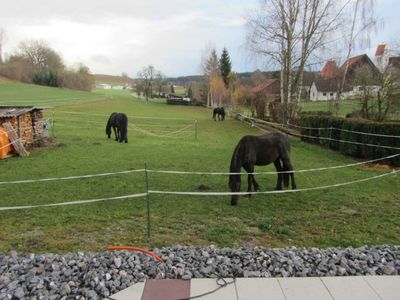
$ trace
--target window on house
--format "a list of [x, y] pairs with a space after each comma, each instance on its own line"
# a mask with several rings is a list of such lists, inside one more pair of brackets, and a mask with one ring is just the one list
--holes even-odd
[[323, 96], [326, 96], [326, 93], [323, 93]]
[[330, 96], [333, 96], [333, 93], [331, 91]]

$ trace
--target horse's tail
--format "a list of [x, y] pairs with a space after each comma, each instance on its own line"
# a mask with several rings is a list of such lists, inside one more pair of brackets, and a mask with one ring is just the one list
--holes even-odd
[[215, 119], [216, 113], [217, 113], [215, 108], [214, 110], [213, 108], [213, 119]]
[[111, 120], [112, 116], [110, 116], [107, 122], [106, 129], [105, 131], [107, 136], [110, 137], [111, 133]]
[[[241, 168], [242, 155], [241, 155], [244, 149], [244, 145], [241, 139], [240, 141], [235, 148], [235, 149], [232, 156], [230, 166], [230, 173], [239, 173]], [[232, 190], [233, 185], [237, 182], [238, 178], [240, 181], [240, 175], [229, 174], [229, 185]]]
[[282, 147], [280, 147], [280, 157], [282, 162], [283, 168], [284, 173], [282, 175], [283, 185], [286, 189], [289, 185], [290, 177], [290, 175], [289, 171], [293, 171], [292, 166], [290, 160], [290, 144], [286, 136], [283, 142]]

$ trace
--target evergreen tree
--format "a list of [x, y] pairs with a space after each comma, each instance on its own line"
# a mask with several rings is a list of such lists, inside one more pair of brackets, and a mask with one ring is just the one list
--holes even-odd
[[229, 54], [227, 48], [226, 50], [225, 46], [222, 52], [219, 65], [220, 65], [220, 72], [226, 88], [228, 88], [229, 84], [229, 75], [231, 72], [231, 62]]
[[188, 98], [193, 99], [193, 92], [191, 86], [189, 86], [187, 94]]

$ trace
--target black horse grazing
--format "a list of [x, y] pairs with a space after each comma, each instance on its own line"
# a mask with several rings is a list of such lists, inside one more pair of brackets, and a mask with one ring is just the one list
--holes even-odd
[[[254, 165], [264, 166], [273, 162], [277, 172], [288, 171], [292, 171], [293, 169], [290, 160], [290, 146], [288, 138], [284, 135], [278, 132], [274, 132], [258, 136], [252, 136], [248, 135], [243, 137], [235, 148], [231, 161], [230, 169], [230, 173], [240, 173], [242, 167], [249, 173], [254, 173]], [[296, 189], [296, 186], [293, 173], [279, 173], [275, 190], [282, 190], [282, 180], [285, 187], [288, 187], [289, 183], [289, 174], [292, 182], [292, 189]], [[232, 192], [240, 192], [241, 180], [241, 175], [229, 175], [229, 186]], [[259, 189], [259, 185], [255, 180], [254, 175], [250, 174], [248, 176], [248, 192], [251, 192], [252, 184], [257, 192]], [[237, 205], [238, 195], [232, 195], [231, 200], [231, 205]]]
[[111, 128], [113, 128], [115, 136], [115, 141], [119, 141], [120, 142], [125, 141], [126, 144], [128, 142], [127, 135], [127, 128], [128, 120], [127, 116], [123, 113], [119, 113], [113, 112], [110, 116], [107, 123], [106, 129], [106, 133], [109, 139], [110, 137], [111, 139]]
[[223, 107], [218, 107], [213, 110], [213, 118], [216, 122], [216, 115], [218, 115], [218, 120], [223, 121], [225, 118], [225, 111]]

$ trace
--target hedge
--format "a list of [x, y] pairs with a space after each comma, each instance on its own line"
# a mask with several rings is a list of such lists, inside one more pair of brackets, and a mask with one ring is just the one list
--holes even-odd
[[[400, 148], [400, 138], [376, 136], [344, 131], [345, 130], [377, 134], [396, 136], [400, 136], [400, 122], [375, 122], [367, 120], [324, 116], [309, 115], [303, 115], [300, 120], [300, 126], [305, 128], [301, 128], [302, 140], [306, 142], [317, 144], [334, 150], [338, 150], [344, 154], [352, 157], [374, 159], [400, 153], [400, 150], [384, 148], [333, 141], [328, 139], [356, 142], [364, 144], [372, 144]], [[400, 156], [388, 160], [385, 162], [395, 166], [400, 166]], [[322, 128], [317, 130], [308, 128]]]

